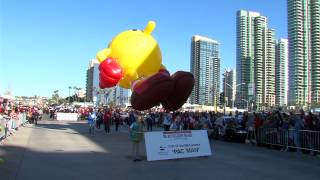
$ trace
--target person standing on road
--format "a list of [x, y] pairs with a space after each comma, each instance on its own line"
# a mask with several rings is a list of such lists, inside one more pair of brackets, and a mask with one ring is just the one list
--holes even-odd
[[94, 136], [94, 131], [96, 118], [96, 114], [92, 109], [91, 112], [89, 114], [88, 118], [89, 130], [89, 134], [92, 136]]
[[139, 150], [140, 142], [142, 141], [143, 133], [143, 123], [142, 125], [143, 118], [140, 114], [137, 119], [137, 121], [134, 121], [131, 125], [129, 130], [130, 134], [130, 136], [132, 143], [132, 157], [134, 162], [138, 161], [142, 161], [141, 160], [139, 157]]
[[103, 119], [104, 127], [105, 131], [107, 134], [110, 133], [110, 123], [112, 114], [110, 109], [106, 109], [104, 114]]
[[50, 119], [54, 119], [54, 109], [52, 108], [50, 108]]
[[38, 120], [39, 116], [39, 114], [38, 109], [34, 107], [32, 111], [32, 116], [34, 124], [37, 125]]
[[151, 112], [147, 113], [146, 117], [147, 131], [152, 131], [153, 124], [153, 120], [150, 114], [150, 113]]
[[101, 125], [103, 121], [103, 113], [101, 109], [99, 109], [97, 115], [97, 119], [96, 124], [98, 129], [100, 129]]
[[115, 124], [115, 130], [117, 133], [119, 128], [120, 122], [121, 118], [120, 120], [120, 114], [119, 110], [116, 110], [114, 114]]
[[172, 117], [169, 111], [166, 111], [166, 112], [163, 117], [164, 132], [165, 131], [169, 131], [170, 130], [170, 126], [172, 122]]
[[38, 111], [39, 116], [38, 120], [42, 120], [43, 112], [42, 108], [41, 107]]
[[130, 127], [132, 123], [136, 121], [135, 115], [134, 111], [132, 111], [129, 113], [128, 124]]
[[252, 144], [254, 144], [256, 140], [254, 139], [256, 139], [255, 135], [256, 137], [255, 128], [254, 129], [256, 114], [254, 111], [253, 114], [249, 114], [248, 116], [248, 120], [246, 124], [247, 130], [248, 132], [247, 137], [247, 141]]
[[[299, 117], [296, 118], [295, 125], [294, 127], [296, 132], [295, 133], [295, 143], [296, 147], [299, 147], [297, 148], [301, 147], [300, 136], [300, 132], [302, 129], [303, 131], [305, 127], [304, 120], [305, 116], [305, 112], [302, 110], [300, 110], [300, 114]], [[301, 152], [301, 150], [299, 149], [296, 151]]]
[[171, 125], [170, 126], [170, 131], [179, 131], [183, 130], [183, 127], [181, 121], [180, 115], [176, 115]]
[[249, 116], [247, 111], [245, 111], [243, 115], [242, 121], [240, 123], [243, 130], [245, 130], [247, 127], [247, 123], [249, 119]]

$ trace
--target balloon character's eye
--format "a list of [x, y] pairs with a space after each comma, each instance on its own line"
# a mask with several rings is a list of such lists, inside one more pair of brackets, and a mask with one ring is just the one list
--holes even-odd
[[132, 29], [132, 31], [137, 31], [137, 29]]

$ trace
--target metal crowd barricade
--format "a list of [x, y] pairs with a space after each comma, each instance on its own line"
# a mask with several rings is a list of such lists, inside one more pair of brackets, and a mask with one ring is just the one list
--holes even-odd
[[259, 128], [257, 131], [257, 144], [267, 145], [279, 147], [282, 147], [282, 149], [286, 150], [289, 148], [291, 148], [299, 150], [304, 150], [316, 152], [320, 152], [320, 131], [303, 130], [299, 130], [291, 129], [287, 130], [279, 128]]
[[287, 131], [281, 129], [273, 128], [259, 128], [257, 131], [257, 143], [260, 144], [275, 146], [282, 147], [286, 147], [288, 143], [287, 132]]
[[0, 120], [0, 140], [4, 139], [14, 132], [16, 130], [21, 126], [27, 123], [26, 114], [27, 113], [21, 113], [19, 114], [18, 115], [18, 119], [12, 119], [8, 117], [2, 117]]
[[292, 134], [293, 139], [293, 143], [289, 144], [288, 147], [292, 148], [296, 148], [301, 150], [305, 150], [312, 151], [320, 152], [320, 131], [304, 130], [297, 131], [295, 130], [289, 130], [289, 134]]
[[4, 118], [1, 118], [0, 121], [0, 141], [5, 135], [5, 127], [6, 123]]

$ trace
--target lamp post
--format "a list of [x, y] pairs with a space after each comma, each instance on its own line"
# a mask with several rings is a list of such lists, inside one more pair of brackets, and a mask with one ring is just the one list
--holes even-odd
[[213, 103], [216, 113], [217, 111], [217, 83], [213, 83], [215, 84], [211, 86], [210, 92], [213, 97], [214, 101]]
[[[229, 84], [225, 82], [225, 86], [226, 84], [230, 89], [231, 87], [232, 91], [234, 91], [234, 87], [233, 87]], [[235, 97], [232, 97], [232, 110], [234, 107]], [[246, 84], [247, 83], [240, 83], [236, 85], [235, 84], [235, 88], [238, 86]]]

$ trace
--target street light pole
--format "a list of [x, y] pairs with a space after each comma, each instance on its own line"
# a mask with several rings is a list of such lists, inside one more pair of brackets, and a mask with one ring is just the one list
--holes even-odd
[[[229, 86], [228, 87], [232, 89], [232, 91], [234, 91], [234, 87], [233, 87], [229, 84], [225, 82], [225, 85]], [[235, 97], [232, 97], [232, 110], [234, 107]], [[246, 84], [247, 83], [240, 83], [236, 85], [235, 86], [235, 87]]]

